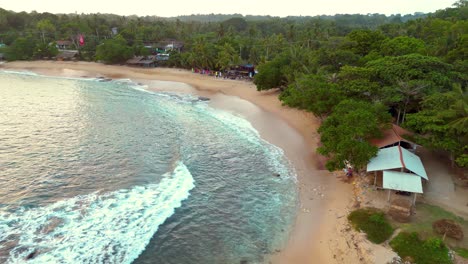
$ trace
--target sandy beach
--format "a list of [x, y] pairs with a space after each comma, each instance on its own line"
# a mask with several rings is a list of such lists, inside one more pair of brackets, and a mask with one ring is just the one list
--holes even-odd
[[[0, 65], [0, 69], [21, 70], [33, 71], [43, 75], [78, 77], [128, 78], [146, 84], [150, 90], [173, 90], [176, 86], [179, 92], [186, 92], [209, 97], [211, 106], [229, 111], [244, 117], [258, 130], [264, 139], [282, 148], [297, 172], [300, 205], [298, 207], [297, 217], [287, 245], [272, 255], [268, 262], [273, 263], [379, 263], [373, 254], [377, 249], [365, 246], [366, 255], [355, 245], [357, 240], [360, 244], [367, 242], [360, 238], [356, 238], [354, 232], [350, 230], [346, 217], [352, 202], [352, 185], [341, 180], [341, 174], [337, 173], [333, 174], [323, 169], [323, 160], [315, 152], [319, 139], [316, 131], [320, 124], [319, 120], [310, 113], [282, 106], [277, 97], [278, 91], [258, 92], [252, 82], [220, 79], [180, 69], [155, 68], [147, 69], [105, 65], [97, 63], [75, 62], [32, 61], [34, 62], [11, 62]], [[168, 82], [166, 88], [160, 81], [156, 87], [155, 80]], [[188, 85], [174, 85], [170, 82], [184, 83]]]

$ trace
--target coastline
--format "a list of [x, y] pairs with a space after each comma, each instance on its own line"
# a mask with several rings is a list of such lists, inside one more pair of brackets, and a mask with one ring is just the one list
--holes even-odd
[[[277, 97], [277, 91], [258, 92], [252, 82], [226, 80], [193, 73], [189, 71], [180, 69], [154, 68], [149, 69], [107, 65], [85, 62], [66, 62], [34, 61], [32, 62], [14, 62], [2, 64], [0, 68], [14, 70], [28, 70], [50, 76], [88, 77], [128, 78], [147, 84], [149, 90], [155, 90], [150, 81], [165, 81], [183, 83], [187, 84], [187, 90], [195, 94], [212, 98], [210, 105], [241, 115], [250, 121], [264, 139], [282, 148], [296, 170], [298, 182], [299, 205], [294, 226], [287, 244], [282, 250], [272, 255], [269, 261], [273, 263], [362, 263], [361, 257], [350, 247], [346, 237], [341, 234], [347, 227], [346, 217], [352, 197], [352, 186], [337, 180], [337, 176], [324, 170], [319, 158], [315, 153], [316, 148], [319, 140], [317, 131], [320, 121], [310, 113], [282, 106]], [[168, 86], [156, 90], [171, 90]], [[246, 100], [252, 105], [245, 104]]]

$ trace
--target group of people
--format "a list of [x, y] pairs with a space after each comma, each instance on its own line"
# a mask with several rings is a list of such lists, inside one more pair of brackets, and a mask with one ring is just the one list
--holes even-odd
[[223, 75], [221, 71], [213, 71], [208, 69], [204, 69], [192, 68], [192, 73], [198, 73], [206, 75], [215, 76], [215, 78], [219, 78], [223, 77]]

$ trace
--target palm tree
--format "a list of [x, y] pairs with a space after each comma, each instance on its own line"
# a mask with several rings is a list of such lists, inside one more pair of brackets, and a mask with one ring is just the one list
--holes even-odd
[[[411, 101], [412, 99], [414, 100], [419, 98], [423, 96], [422, 95], [421, 91], [428, 85], [418, 82], [411, 82], [403, 81], [399, 80], [398, 83], [397, 91], [398, 91], [402, 94], [403, 98], [398, 107], [397, 125], [404, 123], [408, 105]], [[400, 117], [402, 114], [401, 123], [400, 121]]]
[[449, 123], [450, 128], [454, 130], [459, 133], [467, 133], [468, 131], [468, 98], [467, 93], [462, 91], [461, 85], [457, 84], [454, 87], [453, 91], [457, 99], [458, 99], [452, 107], [451, 109], [455, 112], [456, 116], [456, 119]]

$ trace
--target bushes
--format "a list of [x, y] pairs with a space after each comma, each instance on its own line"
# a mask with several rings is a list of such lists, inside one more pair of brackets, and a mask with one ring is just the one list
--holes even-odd
[[449, 264], [453, 262], [450, 260], [448, 248], [444, 244], [441, 239], [437, 238], [432, 238], [425, 240], [420, 239], [417, 233], [413, 232], [413, 233], [402, 232], [395, 237], [390, 243], [390, 245], [393, 249], [402, 259], [406, 259], [411, 260], [412, 263], [425, 264]]
[[367, 237], [371, 242], [379, 244], [387, 240], [393, 233], [393, 229], [385, 217], [384, 213], [376, 209], [367, 208], [365, 209], [359, 209], [354, 211], [349, 214], [348, 219], [356, 229], [364, 231], [367, 235]]

